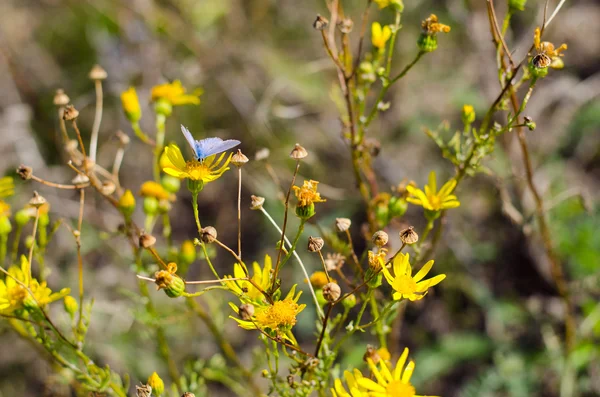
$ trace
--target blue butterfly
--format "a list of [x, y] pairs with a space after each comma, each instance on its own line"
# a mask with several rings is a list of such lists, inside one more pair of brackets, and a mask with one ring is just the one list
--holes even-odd
[[187, 128], [181, 125], [181, 130], [192, 149], [194, 153], [196, 160], [202, 160], [207, 157], [233, 148], [241, 143], [239, 140], [234, 140], [232, 139], [226, 140], [216, 137], [207, 138], [199, 140], [195, 140]]

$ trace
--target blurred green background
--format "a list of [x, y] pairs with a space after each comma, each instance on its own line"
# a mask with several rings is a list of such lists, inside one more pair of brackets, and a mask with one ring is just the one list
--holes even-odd
[[[330, 231], [335, 217], [350, 217], [358, 251], [365, 249], [359, 233], [366, 216], [353, 180], [348, 148], [341, 136], [339, 114], [332, 98], [337, 76], [312, 25], [316, 13], [327, 15], [326, 2], [281, 0], [128, 0], [3, 0], [0, 9], [0, 172], [10, 175], [19, 164], [28, 164], [38, 176], [54, 181], [69, 181], [73, 174], [64, 164], [53, 94], [63, 87], [80, 113], [80, 127], [87, 138], [93, 121], [95, 94], [87, 73], [96, 62], [108, 70], [98, 163], [111, 165], [118, 142], [113, 134], [120, 129], [134, 137], [120, 106], [119, 94], [131, 84], [137, 88], [143, 108], [142, 130], [155, 131], [148, 95], [153, 85], [180, 78], [188, 89], [203, 87], [202, 105], [178, 107], [167, 123], [167, 141], [183, 142], [178, 125], [183, 122], [197, 137], [217, 136], [242, 140], [241, 149], [252, 159], [255, 151], [266, 146], [271, 152], [269, 161], [282, 184], [277, 187], [260, 161], [247, 165], [243, 190], [243, 256], [260, 260], [273, 252], [278, 233], [258, 213], [248, 210], [251, 193], [266, 197], [268, 210], [281, 221], [280, 190], [289, 184], [293, 163], [287, 156], [296, 141], [311, 153], [300, 170], [301, 178], [319, 179], [322, 195], [327, 198], [305, 236], [319, 234], [318, 225]], [[567, 270], [578, 309], [578, 345], [571, 363], [563, 363], [560, 351], [562, 309], [534, 223], [532, 198], [526, 190], [518, 142], [509, 134], [487, 164], [492, 172], [467, 180], [458, 191], [461, 207], [450, 212], [441, 246], [436, 255], [436, 270], [449, 276], [427, 299], [409, 306], [397, 343], [410, 347], [418, 367], [413, 378], [421, 393], [448, 396], [556, 396], [574, 389], [582, 396], [600, 396], [600, 216], [600, 16], [600, 3], [593, 0], [568, 1], [544, 36], [553, 43], [568, 43], [564, 71], [553, 71], [539, 84], [525, 113], [537, 123], [537, 130], [527, 133], [533, 155], [535, 179], [547, 203], [554, 241]], [[369, 136], [381, 142], [382, 149], [374, 164], [383, 187], [397, 185], [405, 178], [423, 185], [431, 169], [441, 178], [451, 177], [453, 170], [422, 130], [446, 122], [459, 129], [462, 104], [472, 103], [480, 117], [499, 92], [494, 48], [490, 36], [485, 2], [475, 0], [407, 1], [394, 59], [395, 71], [414, 58], [421, 20], [435, 12], [453, 31], [440, 37], [438, 50], [427, 57], [387, 94], [392, 106], [370, 127]], [[155, 354], [155, 342], [142, 317], [131, 258], [121, 256], [128, 246], [116, 233], [120, 218], [98, 199], [89, 198], [83, 235], [86, 293], [96, 299], [86, 348], [96, 360], [131, 376], [134, 385], [156, 370], [166, 379], [166, 369]], [[35, 351], [0, 323], [0, 396], [69, 396], [69, 388]], [[153, 293], [179, 366], [201, 359], [208, 361], [218, 348], [200, 322], [186, 314], [184, 304]], [[202, 223], [218, 227], [220, 239], [234, 246], [236, 237], [236, 180], [233, 171], [201, 192]], [[71, 235], [62, 228], [54, 241], [47, 262], [52, 269], [50, 286], [76, 288], [76, 258]], [[515, 15], [506, 40], [520, 60], [531, 45], [534, 27], [542, 23], [544, 2], [529, 0], [524, 11]], [[254, 333], [243, 332], [230, 320], [224, 292], [217, 297], [198, 301], [213, 308], [243, 360], [251, 366], [254, 348], [262, 349]], [[52, 218], [77, 218], [78, 194], [17, 182], [17, 194], [10, 202], [18, 208], [36, 188], [52, 204]], [[132, 138], [122, 169], [122, 184], [135, 190], [152, 175], [151, 158], [144, 145]], [[175, 205], [174, 236], [177, 243], [195, 235], [189, 196], [182, 191]], [[341, 369], [360, 364], [366, 343], [376, 341], [366, 333], [340, 356]], [[309, 305], [297, 327], [299, 342], [313, 343], [313, 310]], [[387, 230], [393, 236], [406, 225], [424, 226], [420, 209], [411, 206], [406, 216]], [[200, 369], [207, 363], [196, 362], [197, 372], [207, 377], [211, 395], [232, 395]], [[365, 1], [343, 1], [357, 26]], [[210, 278], [205, 262], [197, 261], [190, 270], [189, 279]], [[372, 8], [370, 19], [391, 24], [393, 14]], [[231, 272], [232, 261], [221, 251], [214, 260], [224, 272]], [[290, 268], [287, 277], [305, 287], [301, 272]], [[514, 222], [508, 202], [524, 216], [522, 225]], [[302, 253], [310, 269], [318, 270], [317, 258]], [[497, 14], [504, 15], [506, 2], [497, 0]]]

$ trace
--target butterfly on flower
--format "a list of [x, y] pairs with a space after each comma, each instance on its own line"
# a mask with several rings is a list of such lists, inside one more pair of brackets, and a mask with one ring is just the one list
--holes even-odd
[[241, 143], [239, 140], [230, 139], [226, 140], [216, 137], [207, 138], [199, 140], [195, 140], [189, 130], [181, 124], [181, 130], [192, 149], [196, 160], [200, 161], [209, 156], [220, 153], [233, 148]]

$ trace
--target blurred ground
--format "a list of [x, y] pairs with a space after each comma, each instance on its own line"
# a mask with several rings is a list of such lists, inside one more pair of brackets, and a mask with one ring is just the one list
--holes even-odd
[[[339, 116], [330, 95], [335, 83], [334, 71], [311, 24], [316, 13], [327, 14], [324, 1], [169, 0], [165, 1], [5, 0], [0, 5], [0, 170], [7, 175], [23, 162], [48, 180], [68, 181], [71, 177], [60, 156], [60, 139], [53, 100], [54, 90], [63, 87], [81, 113], [80, 124], [85, 135], [90, 132], [94, 111], [94, 89], [86, 74], [96, 62], [108, 70], [99, 162], [110, 164], [117, 145], [114, 134], [119, 128], [133, 135], [120, 107], [119, 92], [135, 84], [143, 105], [147, 105], [152, 85], [180, 78], [187, 88], [203, 87], [202, 105], [178, 108], [168, 124], [167, 140], [182, 141], [177, 128], [181, 122], [198, 136], [217, 135], [241, 140], [243, 152], [250, 154], [263, 147], [271, 149], [270, 161], [284, 186], [292, 175], [288, 153], [298, 141], [311, 153], [301, 177], [317, 179], [328, 202], [318, 209], [317, 223], [328, 228], [335, 217], [351, 217], [356, 237], [365, 216], [354, 187], [348, 151], [340, 136]], [[499, 149], [488, 164], [495, 176], [480, 175], [466, 182], [458, 193], [463, 205], [451, 214], [436, 262], [440, 272], [452, 273], [435, 297], [408, 311], [400, 340], [417, 354], [416, 380], [428, 394], [494, 396], [558, 395], [554, 381], [543, 381], [545, 360], [552, 356], [551, 332], [540, 324], [556, 322], [562, 315], [540, 242], [536, 236], [531, 198], [524, 187], [520, 153], [512, 136], [507, 136], [504, 150]], [[537, 129], [529, 134], [537, 183], [545, 197], [557, 247], [576, 289], [581, 318], [596, 310], [600, 291], [598, 285], [600, 160], [600, 4], [593, 0], [568, 1], [545, 35], [552, 43], [568, 43], [564, 71], [555, 72], [539, 83], [526, 113], [537, 122]], [[480, 116], [500, 92], [484, 1], [442, 1], [407, 1], [394, 64], [397, 71], [414, 56], [421, 20], [433, 12], [452, 27], [451, 33], [440, 38], [439, 50], [429, 56], [387, 95], [392, 105], [373, 125], [368, 133], [383, 144], [375, 167], [383, 182], [391, 186], [408, 177], [423, 185], [431, 168], [445, 179], [453, 172], [421, 130], [447, 121], [459, 129], [461, 105], [471, 102]], [[112, 233], [120, 221], [105, 205], [92, 201], [86, 211], [88, 229], [84, 235], [87, 289], [96, 301], [88, 348], [98, 360], [139, 380], [160, 366], [153, 354], [153, 341], [136, 320], [134, 291], [137, 285], [127, 261], [117, 255], [126, 242], [94, 232], [93, 227]], [[37, 395], [51, 384], [51, 372], [30, 347], [0, 326], [0, 397]], [[220, 185], [205, 189], [200, 210], [205, 223], [216, 225], [225, 241], [235, 242], [235, 176], [230, 172]], [[209, 356], [217, 350], [195, 319], [192, 327], [170, 327], [169, 335], [178, 360]], [[258, 213], [244, 212], [244, 257], [262, 258], [265, 251], [271, 249], [278, 236]], [[75, 259], [70, 235], [64, 229], [53, 242], [51, 284], [76, 286]], [[529, 1], [525, 11], [518, 14], [508, 40], [520, 60], [529, 48], [535, 26], [541, 24], [544, 1]], [[598, 328], [584, 333], [586, 360], [578, 369], [582, 395], [600, 395]], [[250, 193], [265, 196], [271, 213], [280, 213], [277, 189], [262, 164], [250, 163], [243, 190], [247, 209]], [[144, 147], [134, 139], [123, 164], [123, 184], [135, 188], [151, 176], [150, 160], [135, 156]], [[76, 218], [78, 196], [34, 186], [51, 202], [54, 217]], [[188, 197], [183, 193], [176, 204], [175, 240], [180, 241], [193, 235], [194, 227]], [[255, 338], [228, 324], [247, 361]], [[525, 226], [516, 225], [506, 214], [506, 196], [525, 217]], [[390, 235], [409, 223], [422, 228], [419, 209], [413, 208]], [[31, 194], [32, 185], [19, 184], [15, 205]], [[312, 338], [312, 323], [299, 324], [300, 340]], [[349, 1], [352, 18], [358, 20], [364, 1]], [[372, 18], [391, 24], [391, 13], [372, 11]], [[173, 310], [166, 298], [155, 296], [165, 314]], [[230, 269], [230, 259], [220, 254], [215, 261], [224, 269]], [[208, 276], [208, 270], [198, 265], [189, 278]], [[152, 117], [142, 119], [142, 129], [153, 131]], [[362, 353], [363, 346], [347, 353], [347, 362]], [[504, 15], [505, 3], [497, 0], [498, 15]], [[227, 392], [217, 388], [211, 396]]]

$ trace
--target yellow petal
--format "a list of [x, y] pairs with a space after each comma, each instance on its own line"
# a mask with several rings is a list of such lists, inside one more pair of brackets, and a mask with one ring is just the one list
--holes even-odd
[[408, 383], [413, 373], [415, 366], [415, 365], [414, 361], [410, 361], [406, 367], [406, 368], [402, 376], [401, 382], [406, 384]]
[[186, 163], [182, 154], [178, 146], [174, 144], [171, 144], [165, 148], [165, 154], [167, 155], [167, 159], [171, 162], [173, 168], [181, 170], [185, 170]]
[[428, 273], [431, 269], [435, 261], [431, 260], [425, 264], [413, 278], [415, 282], [418, 282], [424, 278]]
[[435, 195], [437, 191], [436, 175], [434, 171], [431, 171], [428, 178], [428, 184], [429, 188], [432, 192], [433, 195]]
[[402, 354], [399, 358], [396, 364], [394, 371], [393, 378], [396, 380], [400, 380], [402, 374], [403, 368], [409, 353], [409, 349], [405, 348]]
[[442, 199], [443, 198], [451, 194], [456, 186], [457, 185], [457, 181], [455, 179], [451, 179], [447, 182], [446, 182], [440, 190], [439, 195]]
[[378, 392], [385, 392], [385, 387], [380, 385], [376, 383], [370, 379], [366, 378], [362, 378], [358, 380], [359, 385], [368, 390]]

